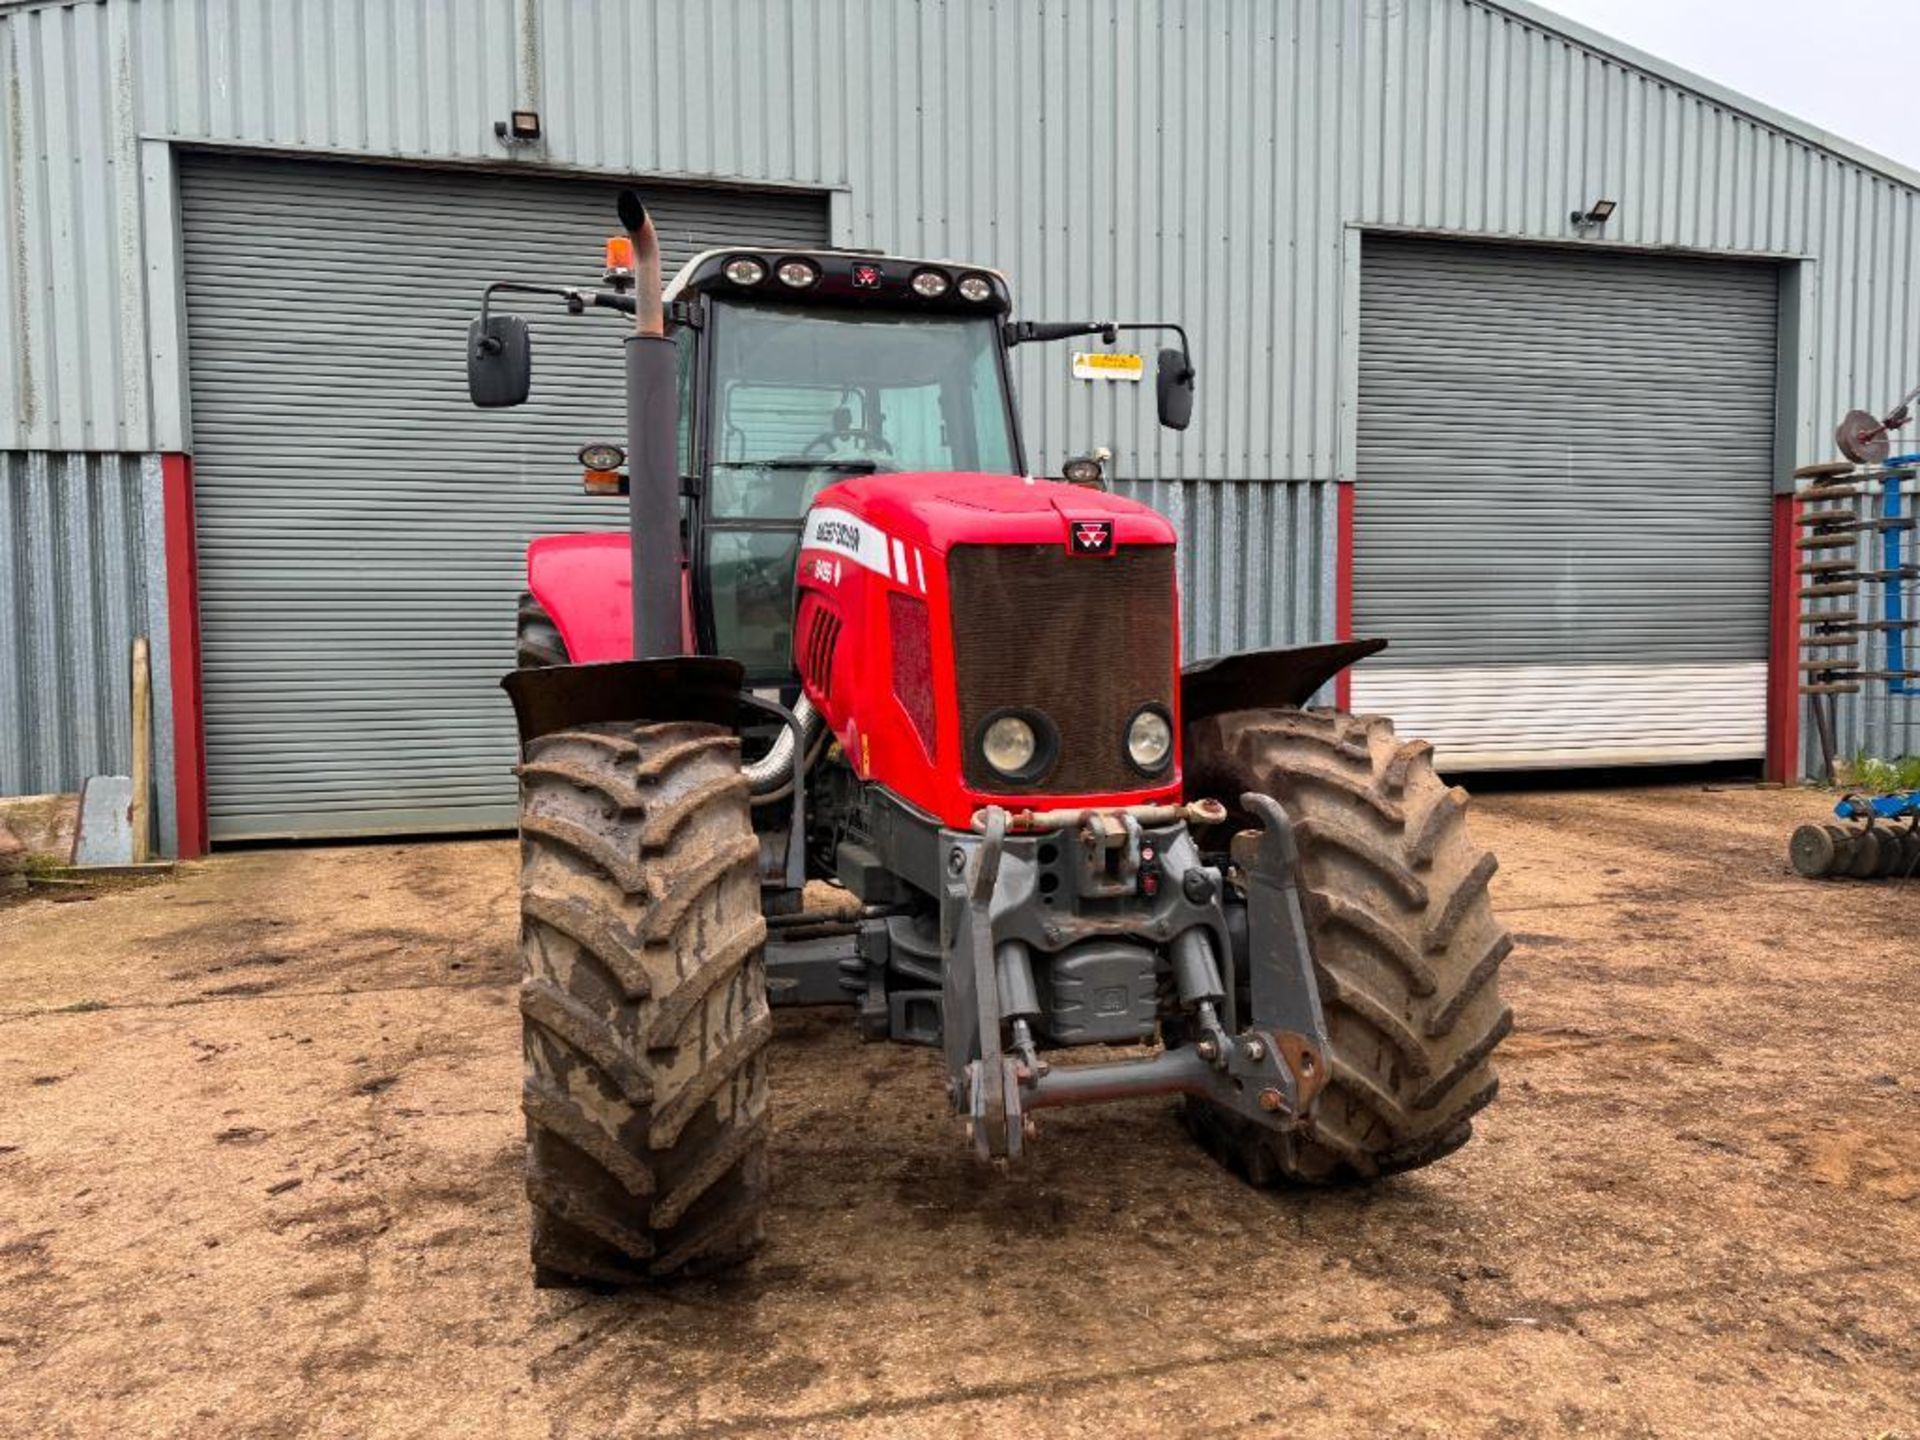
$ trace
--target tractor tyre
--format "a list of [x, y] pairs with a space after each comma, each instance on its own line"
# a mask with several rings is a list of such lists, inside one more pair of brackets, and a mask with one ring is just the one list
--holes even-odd
[[1189, 732], [1188, 794], [1220, 798], [1230, 812], [1220, 837], [1253, 825], [1239, 798], [1250, 791], [1271, 795], [1293, 823], [1301, 857], [1299, 879], [1330, 1046], [1327, 1085], [1301, 1129], [1279, 1134], [1202, 1101], [1185, 1101], [1188, 1126], [1213, 1153], [1256, 1185], [1361, 1180], [1429, 1165], [1468, 1141], [1474, 1117], [1497, 1093], [1490, 1057], [1513, 1023], [1498, 987], [1498, 970], [1512, 946], [1487, 897], [1496, 859], [1471, 841], [1464, 822], [1467, 794], [1437, 777], [1427, 742], [1399, 742], [1386, 719], [1286, 709], [1229, 713], [1202, 721]]
[[543, 668], [568, 664], [569, 658], [563, 637], [550, 616], [530, 592], [521, 592], [518, 606], [516, 646], [516, 669]]
[[521, 766], [523, 1099], [535, 1283], [620, 1286], [724, 1268], [747, 1258], [760, 1244], [767, 1188], [765, 1048], [771, 1033], [754, 833], [737, 737], [718, 725], [682, 723], [590, 725], [538, 737], [527, 745]]

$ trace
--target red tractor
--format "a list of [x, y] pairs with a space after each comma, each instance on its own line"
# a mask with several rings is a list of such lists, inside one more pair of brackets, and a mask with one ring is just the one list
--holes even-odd
[[631, 1283], [724, 1266], [751, 1254], [763, 1234], [770, 1004], [851, 1003], [864, 1036], [939, 1048], [952, 1107], [980, 1157], [1012, 1163], [1035, 1141], [1040, 1110], [1148, 1095], [1181, 1095], [1187, 1124], [1208, 1149], [1255, 1185], [1360, 1180], [1428, 1164], [1460, 1146], [1497, 1087], [1488, 1058], [1511, 1024], [1496, 978], [1510, 944], [1487, 899], [1494, 859], [1467, 836], [1464, 792], [1437, 778], [1428, 744], [1397, 740], [1388, 721], [1303, 707], [1339, 670], [1384, 643], [1358, 640], [1180, 663], [1174, 529], [1158, 512], [1100, 489], [1097, 461], [1069, 464], [1069, 484], [1028, 476], [1007, 363], [1012, 346], [1131, 329], [1167, 331], [1156, 387], [1162, 424], [1186, 427], [1195, 375], [1179, 326], [1014, 322], [1004, 277], [983, 267], [847, 252], [732, 247], [693, 259], [662, 294], [652, 222], [628, 193], [605, 289], [494, 285], [469, 337], [469, 387], [478, 405], [521, 404], [532, 368], [526, 322], [490, 308], [495, 291], [519, 289], [627, 314], [628, 443], [584, 448], [588, 488], [630, 497], [627, 529], [533, 541], [511, 694], [520, 733], [525, 1082], [533, 1256], [539, 1283]]

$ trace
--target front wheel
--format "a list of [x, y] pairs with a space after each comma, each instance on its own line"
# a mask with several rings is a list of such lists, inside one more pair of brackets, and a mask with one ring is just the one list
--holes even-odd
[[1187, 1101], [1187, 1123], [1207, 1147], [1257, 1184], [1367, 1178], [1428, 1165], [1467, 1142], [1474, 1117], [1497, 1093], [1490, 1057], [1513, 1023], [1499, 992], [1498, 971], [1512, 943], [1493, 913], [1487, 890], [1496, 859], [1470, 839], [1465, 822], [1467, 794], [1437, 777], [1426, 742], [1400, 742], [1385, 719], [1292, 709], [1228, 713], [1192, 727], [1187, 758], [1189, 794], [1219, 797], [1240, 826], [1250, 825], [1239, 798], [1250, 791], [1277, 799], [1294, 825], [1301, 857], [1300, 881], [1330, 1046], [1328, 1083], [1303, 1129], [1279, 1135], [1203, 1102]]
[[538, 1282], [625, 1284], [737, 1264], [760, 1244], [767, 1187], [765, 1047], [771, 1034], [757, 878], [759, 846], [752, 829], [736, 737], [719, 725], [667, 723], [586, 725], [531, 740], [521, 765], [523, 1086], [533, 1258]]

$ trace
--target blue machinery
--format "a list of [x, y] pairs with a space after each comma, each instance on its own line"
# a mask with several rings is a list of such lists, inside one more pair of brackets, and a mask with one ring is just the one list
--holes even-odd
[[1882, 554], [1879, 581], [1884, 587], [1883, 617], [1888, 624], [1886, 633], [1887, 683], [1889, 694], [1900, 696], [1920, 694], [1916, 673], [1906, 667], [1906, 620], [1903, 591], [1904, 582], [1915, 573], [1914, 567], [1903, 564], [1904, 531], [1899, 526], [1903, 520], [1902, 487], [1920, 474], [1920, 453], [1891, 456], [1882, 466], [1880, 516], [1887, 524], [1881, 533]]
[[1835, 808], [1836, 818], [1852, 824], [1802, 825], [1795, 830], [1789, 842], [1789, 858], [1796, 871], [1807, 877], [1911, 877], [1920, 873], [1920, 792], [1875, 796], [1847, 796]]
[[[1835, 773], [1835, 709], [1840, 695], [1857, 694], [1869, 683], [1884, 683], [1890, 696], [1920, 696], [1920, 647], [1910, 647], [1909, 633], [1920, 626], [1920, 617], [1910, 617], [1907, 589], [1920, 574], [1920, 548], [1908, 548], [1916, 521], [1906, 502], [1905, 489], [1920, 476], [1920, 452], [1890, 455], [1890, 433], [1906, 423], [1920, 391], [1916, 386], [1884, 420], [1858, 409], [1837, 427], [1836, 442], [1847, 462], [1806, 466], [1796, 472], [1801, 509], [1796, 540], [1802, 684], [1818, 732], [1828, 783]], [[1834, 809], [1838, 824], [1800, 826], [1790, 840], [1789, 855], [1796, 871], [1807, 876], [1913, 876], [1920, 873], [1920, 791], [1878, 796], [1848, 795]], [[1865, 653], [1877, 635], [1883, 642], [1884, 664], [1872, 669]], [[1880, 601], [1877, 618], [1870, 603], [1877, 590]]]

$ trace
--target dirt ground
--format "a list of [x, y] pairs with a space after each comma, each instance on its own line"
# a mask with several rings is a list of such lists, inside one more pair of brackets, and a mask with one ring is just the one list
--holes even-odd
[[521, 1192], [512, 845], [498, 841], [234, 853], [155, 884], [0, 909], [0, 1432], [7, 1435], [1118, 1436], [1920, 1435], [1920, 885], [1799, 882], [1782, 860], [1789, 826], [1826, 806], [1808, 793], [1694, 786], [1591, 794], [1509, 793], [1481, 801], [1476, 824], [1504, 860], [1494, 893], [1520, 942], [1505, 975], [1519, 1028], [1500, 1055], [1505, 1090], [1458, 1156], [1367, 1192], [1257, 1194], [1210, 1166], [1161, 1101], [1049, 1114], [1036, 1161], [1018, 1178], [976, 1168], [943, 1106], [932, 1053], [858, 1044], [840, 1012], [786, 1013], [774, 1057], [776, 1207], [764, 1256], [740, 1276], [610, 1298], [530, 1289]]

